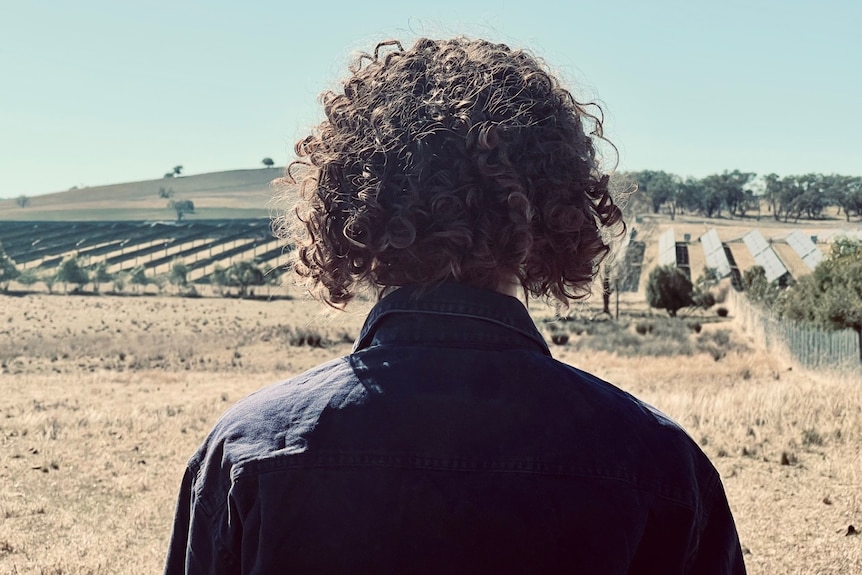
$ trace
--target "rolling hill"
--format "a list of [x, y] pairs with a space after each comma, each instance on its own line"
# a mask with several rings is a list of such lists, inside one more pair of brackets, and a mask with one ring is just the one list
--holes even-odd
[[30, 197], [28, 207], [20, 207], [14, 199], [0, 200], [0, 221], [116, 221], [131, 220], [144, 221], [177, 219], [175, 212], [167, 207], [168, 199], [159, 195], [160, 189], [173, 192], [173, 200], [189, 200], [194, 203], [195, 213], [188, 219], [222, 219], [267, 217], [270, 213], [269, 204], [276, 191], [269, 183], [282, 176], [282, 169], [263, 169], [238, 170], [84, 188]]

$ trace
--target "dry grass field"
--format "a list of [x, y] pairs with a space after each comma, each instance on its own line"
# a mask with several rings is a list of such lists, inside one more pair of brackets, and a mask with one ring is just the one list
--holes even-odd
[[0, 220], [54, 221], [97, 220], [172, 220], [176, 216], [167, 206], [167, 199], [159, 196], [160, 187], [172, 191], [174, 200], [193, 200], [196, 213], [190, 218], [207, 219], [268, 217], [268, 205], [274, 193], [269, 183], [282, 175], [282, 169], [260, 169], [238, 170], [109, 185], [78, 188], [31, 197], [28, 207], [20, 207], [14, 198], [0, 199]]
[[[75, 296], [37, 294], [18, 297], [0, 296], [0, 573], [79, 574], [160, 572], [169, 534], [175, 498], [185, 462], [222, 411], [245, 394], [348, 351], [369, 303], [359, 301], [349, 312], [332, 315], [313, 302], [297, 299], [270, 302], [212, 298]], [[847, 535], [850, 524], [862, 531], [862, 382], [841, 382], [801, 372], [779, 357], [764, 354], [733, 322], [693, 317], [703, 324], [699, 340], [722, 346], [717, 362], [707, 346], [694, 345], [683, 355], [650, 357], [609, 353], [597, 334], [547, 322], [554, 314], [539, 304], [532, 311], [543, 331], [570, 330], [568, 344], [552, 347], [556, 358], [594, 372], [652, 403], [680, 421], [703, 447], [722, 474], [739, 529], [750, 574], [862, 574], [862, 535]], [[596, 315], [593, 307], [575, 309], [582, 316]], [[639, 337], [633, 323], [623, 336]], [[663, 343], [658, 339], [650, 344], [660, 351]]]

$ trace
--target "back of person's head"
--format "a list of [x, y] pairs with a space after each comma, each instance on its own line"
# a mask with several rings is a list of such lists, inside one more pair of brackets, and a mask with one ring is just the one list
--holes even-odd
[[531, 54], [481, 40], [457, 38], [448, 40], [419, 39], [409, 51], [395, 41], [380, 43], [372, 54], [361, 54], [340, 91], [323, 93], [326, 120], [295, 146], [298, 160], [289, 167], [287, 179], [298, 196], [295, 212], [299, 225], [288, 224], [294, 213], [284, 213], [275, 226], [284, 234], [291, 233], [296, 255], [294, 269], [325, 302], [336, 305], [348, 302], [362, 284], [381, 289], [409, 285], [432, 286], [448, 280], [491, 290], [514, 280], [533, 296], [548, 296], [564, 302], [586, 295], [600, 263], [608, 253], [607, 230], [622, 231], [622, 217], [608, 190], [608, 178], [600, 173], [593, 139], [602, 137], [600, 119], [574, 98]]

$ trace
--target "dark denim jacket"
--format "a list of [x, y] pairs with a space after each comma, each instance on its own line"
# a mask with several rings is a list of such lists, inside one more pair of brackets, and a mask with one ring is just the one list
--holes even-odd
[[405, 287], [384, 298], [370, 313], [353, 353], [247, 397], [228, 410], [189, 463], [182, 485], [165, 573], [591, 573], [745, 573], [738, 538], [718, 474], [696, 444], [668, 417], [606, 382], [553, 359], [522, 303], [506, 295], [448, 284], [423, 295]]

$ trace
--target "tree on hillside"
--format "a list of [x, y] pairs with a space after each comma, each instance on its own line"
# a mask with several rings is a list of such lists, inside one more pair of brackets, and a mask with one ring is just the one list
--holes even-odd
[[767, 202], [769, 210], [773, 215], [774, 218], [777, 222], [780, 218], [778, 210], [778, 200], [780, 193], [781, 179], [776, 173], [771, 173], [763, 177], [764, 187], [765, 192], [764, 196]]
[[720, 177], [716, 175], [712, 175], [701, 179], [701, 195], [699, 211], [707, 218], [720, 217], [724, 206], [724, 192]]
[[637, 184], [638, 192], [649, 199], [653, 213], [658, 214], [663, 206], [667, 205], [672, 219], [675, 219], [676, 207], [676, 197], [678, 193], [680, 180], [678, 176], [661, 171], [643, 170], [631, 173], [631, 177]]
[[250, 294], [253, 295], [253, 286], [260, 286], [265, 284], [265, 278], [262, 270], [254, 263], [250, 261], [240, 261], [234, 263], [228, 268], [227, 273], [230, 285], [237, 285], [240, 289], [240, 296], [245, 297]]
[[30, 205], [30, 198], [25, 195], [21, 195], [16, 198], [16, 203], [19, 207], [24, 208], [29, 207]]
[[159, 295], [162, 295], [166, 286], [169, 282], [169, 278], [164, 274], [156, 274], [151, 278], [151, 283], [155, 285], [157, 289]]
[[832, 203], [839, 203], [836, 192], [836, 187], [840, 181], [837, 176], [827, 176], [812, 173], [799, 176], [786, 176], [781, 178], [773, 173], [765, 177], [766, 189], [766, 197], [773, 212], [773, 216], [777, 221], [782, 220], [786, 222], [792, 217], [796, 223], [803, 216], [811, 219], [820, 219], [825, 208]]
[[775, 174], [770, 174], [765, 177], [766, 187], [766, 195], [773, 213], [773, 216], [776, 221], [787, 221], [795, 208], [798, 198], [802, 195], [803, 191], [797, 184], [795, 176], [780, 177]]
[[677, 176], [661, 171], [656, 173], [650, 182], [648, 191], [652, 202], [653, 213], [657, 213], [661, 210], [662, 206], [667, 206], [672, 220], [675, 220], [676, 210], [676, 200], [679, 190], [679, 182]]
[[827, 188], [827, 193], [830, 198], [830, 202], [838, 206], [844, 213], [846, 221], [850, 221], [851, 215], [855, 214], [858, 217], [862, 217], [862, 177], [844, 176], [833, 175], [829, 177]]
[[231, 280], [227, 271], [219, 265], [216, 264], [209, 278], [211, 285], [218, 291], [219, 295], [223, 296], [230, 293]]
[[77, 286], [75, 291], [81, 291], [86, 284], [90, 281], [89, 275], [85, 269], [81, 266], [78, 257], [73, 255], [63, 260], [58, 269], [56, 277], [56, 280], [64, 284], [64, 291], [68, 292], [68, 285], [73, 284]]
[[810, 173], [798, 177], [797, 180], [803, 192], [797, 200], [795, 218], [797, 222], [803, 213], [810, 219], [818, 219], [822, 217], [822, 213], [831, 200], [830, 194], [831, 182], [829, 177], [821, 174]]
[[722, 209], [727, 209], [731, 217], [741, 215], [740, 210], [744, 211], [752, 195], [750, 191], [746, 192], [746, 187], [756, 174], [734, 170], [730, 172], [726, 171], [721, 174], [713, 174], [702, 179], [704, 197], [702, 203], [702, 212], [708, 217], [721, 217]]
[[696, 178], [690, 177], [680, 183], [676, 201], [678, 209], [683, 213], [688, 212], [692, 213], [699, 212], [703, 213], [704, 188], [702, 181]]
[[174, 259], [171, 264], [171, 265], [168, 277], [169, 282], [176, 287], [178, 292], [179, 292], [188, 286], [188, 274], [189, 270], [187, 265], [181, 259]]
[[175, 210], [177, 217], [177, 221], [182, 221], [186, 213], [195, 213], [195, 208], [194, 203], [190, 200], [176, 200], [170, 199], [167, 205], [168, 208]]
[[820, 219], [829, 206], [838, 206], [838, 215], [843, 211], [847, 221], [854, 215], [862, 217], [862, 178], [855, 176], [828, 175], [814, 173], [781, 177], [775, 174], [759, 177], [753, 173], [734, 170], [707, 176], [701, 179], [691, 178], [683, 179], [673, 174], [654, 170], [642, 170], [617, 176], [637, 183], [638, 192], [633, 199], [648, 203], [652, 212], [658, 214], [665, 208], [673, 220], [677, 213], [698, 212], [706, 217], [721, 217], [726, 210], [730, 217], [744, 217], [754, 211], [760, 219], [761, 200], [765, 199], [776, 221], [797, 221], [802, 218]]
[[107, 271], [108, 263], [104, 260], [92, 267], [92, 275], [91, 280], [93, 284], [94, 292], [99, 293], [101, 284], [108, 283], [112, 283], [114, 279], [113, 275]]
[[39, 278], [44, 284], [49, 294], [54, 294], [53, 290], [55, 285], [57, 281], [57, 275], [55, 270], [49, 269], [44, 272], [38, 276]]
[[732, 216], [743, 216], [749, 205], [753, 196], [752, 192], [748, 187], [751, 181], [757, 175], [754, 173], [746, 172], [742, 172], [738, 170], [729, 171], [724, 171], [720, 176], [723, 185], [724, 203], [731, 215]]
[[173, 173], [176, 177], [180, 176], [183, 169], [183, 165], [178, 165], [173, 167]]
[[273, 159], [269, 157], [265, 157], [264, 159], [263, 157], [262, 164], [267, 168], [271, 168], [274, 164], [274, 163]]
[[0, 243], [0, 291], [4, 292], [8, 292], [10, 282], [18, 277], [20, 273], [14, 261], [8, 256], [3, 248], [2, 243]]
[[146, 274], [144, 266], [137, 266], [131, 270], [128, 277], [129, 281], [134, 287], [135, 292], [137, 293], [138, 286], [145, 287], [151, 283], [150, 278]]
[[671, 317], [675, 317], [680, 309], [695, 305], [693, 284], [682, 270], [674, 266], [658, 266], [652, 270], [648, 278], [646, 290], [647, 301], [651, 308], [665, 309]]

